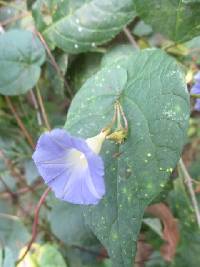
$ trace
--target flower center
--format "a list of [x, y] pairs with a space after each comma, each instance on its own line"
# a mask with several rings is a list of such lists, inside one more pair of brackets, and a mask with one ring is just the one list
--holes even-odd
[[67, 160], [71, 166], [72, 165], [78, 166], [82, 168], [86, 168], [88, 165], [87, 160], [84, 154], [81, 152], [75, 149], [71, 149], [70, 153], [69, 151], [68, 160]]

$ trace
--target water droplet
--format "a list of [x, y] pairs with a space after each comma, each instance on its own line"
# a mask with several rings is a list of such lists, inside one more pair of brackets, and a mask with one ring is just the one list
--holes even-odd
[[151, 157], [152, 156], [151, 153], [147, 153], [147, 157]]
[[78, 18], [75, 20], [78, 25], [80, 22], [80, 20]]
[[127, 189], [125, 188], [123, 188], [123, 193], [126, 194], [127, 193]]
[[76, 44], [73, 46], [77, 49], [78, 48], [78, 44]]
[[82, 27], [79, 26], [78, 29], [79, 32], [82, 32]]
[[117, 233], [113, 233], [112, 236], [113, 241], [114, 240], [118, 239], [118, 237]]
[[153, 187], [153, 186], [150, 182], [148, 185], [147, 183], [147, 188], [150, 189], [154, 188]]
[[94, 42], [92, 42], [91, 46], [94, 47], [96, 47], [96, 43]]

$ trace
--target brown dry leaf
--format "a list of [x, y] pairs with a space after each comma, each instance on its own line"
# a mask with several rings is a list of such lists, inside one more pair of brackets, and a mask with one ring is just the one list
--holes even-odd
[[147, 212], [160, 219], [163, 224], [163, 238], [166, 242], [165, 244], [161, 246], [161, 254], [166, 261], [172, 261], [175, 255], [177, 246], [180, 238], [179, 234], [179, 230], [177, 221], [173, 216], [173, 215], [168, 207], [163, 203], [157, 203], [159, 204], [154, 204], [150, 206], [146, 209]]
[[143, 267], [145, 266], [145, 262], [148, 261], [149, 258], [153, 251], [153, 247], [149, 244], [145, 242], [145, 238], [144, 234], [140, 234], [139, 241], [138, 239], [137, 246], [137, 253], [135, 259], [135, 267]]
[[200, 193], [200, 185], [198, 185], [197, 187], [196, 185], [195, 192], [196, 193], [198, 193], [196, 194]]

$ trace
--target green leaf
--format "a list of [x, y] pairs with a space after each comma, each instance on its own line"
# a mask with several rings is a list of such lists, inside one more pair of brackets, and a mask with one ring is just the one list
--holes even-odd
[[36, 36], [32, 33], [28, 31], [22, 30], [12, 30], [0, 35], [0, 62], [1, 66], [0, 79], [0, 93], [4, 95], [15, 95], [22, 94], [34, 87], [38, 80], [40, 76], [41, 69], [40, 68], [43, 63], [45, 59], [45, 51], [42, 44]]
[[58, 56], [57, 55], [56, 60], [63, 77], [54, 69], [56, 68], [50, 63], [47, 64], [46, 75], [46, 79], [49, 81], [51, 89], [52, 90], [54, 91], [56, 95], [64, 96], [64, 90], [65, 86], [64, 79], [62, 78], [66, 76], [65, 75], [67, 71], [68, 65], [68, 55], [66, 54], [62, 54]]
[[[0, 169], [0, 177], [1, 175], [0, 184], [0, 192], [5, 192], [7, 189], [5, 185], [5, 184], [11, 189], [9, 190], [15, 191], [16, 189], [16, 178], [13, 177], [8, 170], [4, 171], [6, 170], [1, 171]], [[7, 168], [5, 165], [4, 167], [7, 169]]]
[[122, 44], [112, 47], [109, 51], [108, 49], [108, 51], [104, 56], [101, 63], [102, 67], [105, 67], [114, 65], [119, 63], [123, 60], [127, 61], [127, 60], [133, 53], [134, 48], [133, 47], [132, 45]]
[[0, 7], [0, 22], [4, 28], [5, 30], [14, 29], [20, 29], [18, 28], [25, 29], [29, 29], [33, 27], [34, 26], [34, 22], [30, 12], [29, 14], [27, 9], [26, 2], [27, 1], [22, 0], [17, 3], [14, 1], [10, 1], [7, 5]]
[[84, 83], [87, 79], [97, 72], [100, 68], [102, 56], [102, 55], [103, 54], [91, 52], [93, 53], [88, 53], [80, 54], [74, 61], [70, 68], [69, 77], [70, 75], [70, 80], [71, 84], [75, 91], [78, 91], [79, 89]]
[[199, 34], [200, 30], [200, 15], [199, 17], [200, 3], [187, 3], [187, 5], [184, 1], [176, 0], [151, 0], [153, 1], [145, 0], [144, 1], [138, 0], [133, 0], [134, 5], [135, 3], [135, 8], [140, 17], [148, 24], [152, 26], [154, 30], [159, 32], [165, 35], [170, 39], [176, 42], [183, 42], [191, 39]]
[[169, 267], [171, 264], [165, 261], [164, 260], [160, 253], [160, 251], [156, 251], [155, 253], [154, 251], [145, 263], [145, 267]]
[[15, 265], [15, 263], [12, 251], [7, 247], [5, 247], [4, 251], [1, 251], [4, 253], [2, 253], [4, 256], [2, 260], [2, 262], [3, 260], [2, 265], [0, 265], [2, 267], [14, 267]]
[[19, 219], [18, 217], [11, 215], [11, 213], [12, 209], [8, 203], [1, 200], [0, 207], [0, 235], [1, 245], [6, 246], [11, 249], [14, 258], [16, 259], [18, 256], [19, 251], [28, 241], [30, 237], [30, 236], [27, 230], [23, 224]]
[[143, 223], [145, 224], [157, 234], [158, 234], [161, 239], [163, 236], [162, 229], [162, 225], [159, 219], [155, 218], [145, 218], [144, 220], [143, 218]]
[[198, 48], [199, 48], [200, 44], [200, 36], [198, 36], [189, 41], [185, 43], [186, 46], [191, 49]]
[[39, 174], [34, 163], [32, 159], [30, 160], [28, 160], [24, 161], [24, 168], [25, 176], [28, 186], [33, 185], [34, 182], [38, 179], [39, 175]]
[[56, 46], [69, 53], [76, 53], [93, 50], [97, 46], [110, 40], [123, 29], [123, 27], [133, 19], [135, 15], [132, 0], [123, 0], [125, 1], [115, 0], [110, 1], [104, 0], [66, 0], [62, 1], [56, 0], [37, 0], [33, 7], [33, 14], [38, 28], [42, 33], [46, 40], [52, 47]]
[[39, 267], [57, 267], [55, 266], [63, 267], [67, 267], [67, 266], [65, 262], [63, 257], [57, 248], [50, 244], [46, 244], [41, 247], [40, 246], [39, 252], [37, 256], [37, 263]]
[[193, 51], [191, 52], [198, 54], [196, 55], [200, 54], [199, 48], [200, 46], [200, 36], [198, 36], [185, 43], [185, 46], [191, 50]]
[[85, 225], [83, 217], [81, 212], [81, 208], [79, 206], [73, 205], [67, 203], [57, 202], [53, 207], [52, 211], [51, 211], [49, 220], [50, 222], [52, 232], [61, 240], [66, 244], [71, 245], [89, 245], [93, 242], [94, 244], [94, 240], [96, 243], [96, 239], [89, 228]]
[[148, 49], [140, 52], [134, 52], [124, 59], [123, 58], [112, 66], [107, 66], [87, 81], [75, 96], [69, 111], [65, 128], [69, 130], [72, 134], [84, 137], [90, 137], [95, 135], [112, 120], [115, 100], [119, 100], [122, 106], [129, 125], [128, 137], [125, 143], [121, 145], [117, 145], [109, 141], [105, 143], [101, 154], [104, 160], [106, 172], [105, 176], [106, 188], [106, 194], [102, 201], [96, 206], [83, 206], [85, 219], [97, 237], [107, 249], [115, 267], [133, 267], [133, 261], [136, 251], [136, 243], [145, 207], [160, 193], [172, 170], [178, 161], [185, 139], [189, 115], [189, 99], [185, 82], [181, 71], [175, 60], [168, 56], [164, 52], [154, 49]]
[[[195, 267], [200, 265], [200, 257], [199, 253], [200, 241], [199, 228], [196, 222], [196, 218], [194, 209], [191, 203], [190, 197], [187, 192], [182, 178], [179, 178], [174, 181], [174, 190], [170, 194], [168, 200], [173, 213], [178, 219], [181, 239], [179, 244], [178, 251], [174, 260], [174, 266], [179, 267]], [[190, 245], [188, 248], [188, 243]], [[198, 197], [198, 193], [196, 196]]]
[[142, 21], [139, 21], [134, 28], [132, 32], [134, 32], [132, 33], [140, 37], [145, 36], [152, 34], [153, 30], [152, 32], [152, 27], [150, 25], [146, 24]]
[[182, 0], [183, 3], [200, 3], [200, 0]]

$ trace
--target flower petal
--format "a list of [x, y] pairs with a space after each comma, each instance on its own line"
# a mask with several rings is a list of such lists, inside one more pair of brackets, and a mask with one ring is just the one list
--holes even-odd
[[196, 99], [196, 102], [194, 108], [196, 111], [200, 111], [200, 99]]
[[91, 204], [97, 204], [105, 193], [104, 176], [104, 165], [102, 159], [91, 150], [84, 139], [74, 137], [68, 134], [65, 130], [59, 129], [54, 130], [44, 134], [39, 138], [36, 150], [33, 155], [34, 160], [39, 172], [45, 181], [55, 193], [56, 197], [75, 204], [82, 204], [86, 205]]
[[65, 150], [55, 142], [51, 132], [47, 132], [43, 134], [42, 134], [39, 139], [37, 143], [36, 149], [34, 153], [32, 158], [34, 159], [35, 163], [41, 163], [45, 161], [50, 161], [61, 157], [64, 156]]
[[195, 81], [200, 83], [200, 71], [198, 71], [194, 77]]
[[197, 83], [193, 85], [190, 92], [192, 94], [200, 94], [200, 82], [199, 84]]
[[105, 185], [103, 177], [104, 177], [104, 165], [103, 161], [101, 157], [97, 155], [94, 156], [89, 158], [87, 158], [88, 162], [88, 167], [94, 184], [97, 189], [98, 187], [98, 192], [101, 196], [105, 194]]
[[[104, 188], [99, 188], [94, 184], [93, 179], [93, 178], [90, 173], [88, 168], [84, 170], [77, 169], [72, 171], [70, 175], [68, 173], [68, 179], [66, 179], [66, 173], [61, 174], [58, 178], [48, 183], [49, 185], [55, 193], [56, 197], [64, 200], [74, 204], [81, 204], [86, 205], [93, 204], [97, 204], [102, 197], [105, 192], [104, 184], [102, 181], [103, 187]], [[98, 179], [103, 179], [103, 177], [95, 177]]]

